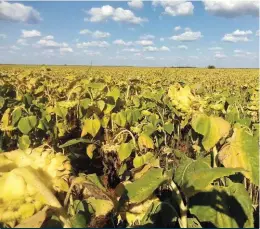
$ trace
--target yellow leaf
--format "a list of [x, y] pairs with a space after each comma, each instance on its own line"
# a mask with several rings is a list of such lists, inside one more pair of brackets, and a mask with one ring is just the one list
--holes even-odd
[[154, 149], [154, 146], [153, 141], [149, 136], [145, 134], [141, 134], [138, 139], [138, 144], [140, 148], [141, 149], [145, 148]]
[[86, 152], [90, 159], [91, 158], [92, 160], [93, 156], [93, 153], [96, 148], [95, 144], [91, 144], [87, 146]]

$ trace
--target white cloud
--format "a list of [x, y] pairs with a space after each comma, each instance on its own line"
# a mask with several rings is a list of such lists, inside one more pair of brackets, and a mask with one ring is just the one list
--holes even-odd
[[149, 40], [139, 40], [135, 42], [137, 43], [135, 44], [145, 46], [150, 46], [154, 44], [153, 41]]
[[158, 48], [153, 46], [146, 46], [148, 47], [144, 47], [143, 50], [149, 52], [157, 52], [158, 50]]
[[0, 39], [6, 39], [7, 37], [7, 35], [5, 34], [0, 34]]
[[221, 39], [224, 41], [231, 42], [235, 43], [236, 42], [242, 41], [240, 42], [247, 42], [250, 40], [246, 37], [237, 37], [231, 34], [227, 34]]
[[29, 23], [37, 23], [42, 20], [40, 16], [40, 13], [32, 7], [23, 5], [24, 4], [16, 3], [10, 3], [5, 1], [1, 1], [0, 4], [0, 22], [1, 20], [6, 21], [20, 22]]
[[114, 8], [109, 5], [105, 5], [100, 8], [92, 8], [88, 11], [87, 12], [88, 15], [90, 15], [90, 18], [85, 18], [85, 21], [95, 22], [99, 22], [104, 21], [110, 19], [117, 22], [123, 22], [135, 24], [140, 24], [147, 21], [147, 20], [148, 19], [135, 16], [135, 15], [132, 11], [128, 10], [126, 10], [120, 7], [118, 8]]
[[9, 48], [12, 50], [20, 50], [20, 48], [14, 45]]
[[69, 47], [62, 47], [61, 46], [60, 51], [62, 54], [65, 53], [72, 53], [73, 51], [73, 49]]
[[205, 10], [213, 14], [213, 15], [225, 17], [235, 17], [243, 15], [247, 15], [258, 16], [259, 14], [259, 3], [258, 1], [246, 0], [204, 0], [203, 3], [204, 1]]
[[248, 35], [252, 34], [252, 31], [248, 30], [247, 31], [235, 30], [233, 33], [225, 34], [223, 38], [221, 39], [224, 41], [231, 42], [235, 43], [236, 42], [242, 41], [240, 42], [248, 42], [249, 40], [247, 36]]
[[252, 31], [251, 30], [243, 31], [242, 31], [238, 29], [239, 30], [235, 30], [233, 33], [234, 36], [244, 36], [252, 34]]
[[155, 36], [150, 34], [145, 34], [139, 37], [141, 38], [139, 39], [144, 40], [148, 40], [155, 39]]
[[170, 37], [169, 39], [179, 41], [194, 41], [199, 39], [203, 37], [200, 31], [195, 32], [191, 31], [187, 31], [183, 33], [182, 34]]
[[103, 32], [98, 30], [94, 31], [93, 32], [87, 29], [83, 29], [85, 30], [82, 30], [78, 33], [82, 35], [87, 34], [92, 36], [93, 37], [98, 39], [105, 38], [109, 37], [111, 34], [107, 32]]
[[170, 51], [170, 49], [168, 47], [164, 46], [163, 46], [159, 48], [158, 48], [154, 46], [147, 46], [143, 48], [143, 51], [152, 52], [166, 51]]
[[170, 49], [166, 46], [162, 46], [160, 49], [160, 51], [170, 51]]
[[41, 32], [36, 30], [22, 30], [22, 34], [21, 37], [24, 38], [30, 38], [37, 37], [41, 36]]
[[80, 30], [79, 34], [83, 35], [87, 34], [91, 34], [92, 32], [90, 30], [86, 29], [82, 30]]
[[164, 14], [167, 14], [171, 16], [181, 16], [192, 15], [193, 13], [194, 7], [192, 3], [193, 2], [189, 2], [181, 0], [177, 0], [173, 1], [169, 0], [153, 0], [152, 5], [154, 6], [161, 5], [164, 9]]
[[213, 51], [218, 51], [224, 49], [221, 47], [211, 47], [209, 48], [208, 49], [208, 50]]
[[92, 42], [88, 42], [78, 43], [76, 44], [77, 48], [81, 48], [94, 47], [101, 48], [105, 48], [109, 46], [109, 43], [105, 41], [90, 41]]
[[103, 32], [98, 30], [94, 32], [93, 32], [92, 36], [95, 38], [99, 38], [98, 39], [102, 38], [106, 38], [110, 36], [110, 33], [106, 32]]
[[84, 50], [84, 54], [85, 53], [89, 56], [101, 56], [101, 53], [98, 51]]
[[162, 42], [166, 39], [162, 37], [160, 39], [161, 43]]
[[260, 36], [260, 30], [257, 30], [256, 32], [256, 36]]
[[130, 41], [127, 42], [121, 39], [116, 39], [118, 40], [113, 41], [113, 44], [117, 45], [128, 46], [130, 46], [134, 44], [132, 43], [134, 42]]
[[17, 40], [17, 44], [25, 46], [29, 45], [28, 44], [26, 39], [23, 39], [21, 38]]
[[178, 45], [180, 46], [176, 46], [178, 47], [176, 48], [183, 49], [187, 50], [189, 48], [187, 46], [183, 45]]
[[68, 47], [68, 44], [63, 42], [64, 43], [59, 43], [53, 40], [47, 39], [42, 39], [37, 42], [37, 47], [45, 48], [50, 49], [59, 48]]
[[232, 56], [239, 57], [248, 57], [253, 55], [253, 53], [251, 52], [245, 51], [243, 50], [238, 49], [234, 50], [234, 52], [235, 54]]
[[173, 29], [176, 31], [180, 30], [181, 28], [181, 26], [177, 26]]
[[215, 56], [215, 58], [219, 59], [223, 59], [227, 57], [225, 54], [220, 53], [216, 53]]
[[140, 52], [140, 50], [139, 49], [131, 48], [126, 48], [121, 51], [128, 52]]
[[53, 40], [54, 38], [54, 36], [50, 35], [44, 37], [41, 39], [49, 40]]
[[139, 9], [143, 8], [143, 4], [144, 5], [142, 1], [143, 0], [133, 0], [129, 2], [128, 1], [128, 6], [135, 9]]

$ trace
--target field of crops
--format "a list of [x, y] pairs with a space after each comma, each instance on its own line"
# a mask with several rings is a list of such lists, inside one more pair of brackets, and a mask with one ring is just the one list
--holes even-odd
[[0, 227], [79, 227], [175, 227], [179, 228], [224, 227], [259, 227], [259, 151], [258, 147], [259, 127], [259, 106], [258, 69], [196, 69], [160, 68], [108, 67], [45, 66], [23, 66], [1, 65], [0, 71]]

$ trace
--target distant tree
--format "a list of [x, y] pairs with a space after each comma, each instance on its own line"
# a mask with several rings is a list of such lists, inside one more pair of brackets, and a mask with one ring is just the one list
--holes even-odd
[[208, 65], [208, 69], [214, 69], [217, 68], [213, 65]]

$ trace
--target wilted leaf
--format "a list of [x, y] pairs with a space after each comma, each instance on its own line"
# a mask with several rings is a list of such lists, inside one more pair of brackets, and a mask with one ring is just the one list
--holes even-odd
[[242, 173], [256, 185], [259, 186], [259, 158], [258, 139], [247, 133], [246, 129], [242, 128], [234, 128], [234, 132], [230, 140], [227, 144], [223, 146], [218, 155], [220, 161], [225, 167], [230, 168], [241, 168], [246, 169]]
[[140, 148], [140, 149], [145, 148], [155, 149], [154, 148], [153, 140], [149, 137], [149, 136], [145, 134], [141, 134], [138, 139], [138, 144]]
[[93, 153], [96, 148], [96, 145], [94, 144], [89, 144], [86, 149], [86, 152], [90, 159], [91, 158], [92, 160], [93, 156]]
[[214, 147], [219, 140], [223, 137], [227, 136], [229, 132], [230, 128], [230, 124], [226, 121], [223, 119], [219, 117], [208, 116], [204, 114], [196, 114], [192, 119], [192, 128], [198, 133], [204, 136], [202, 141], [203, 147], [204, 147], [206, 151], [208, 151], [213, 147]]
[[23, 221], [14, 228], [40, 228], [45, 220], [47, 216], [47, 212], [48, 208], [46, 206], [45, 208], [38, 212], [34, 215], [27, 219]]
[[111, 200], [97, 199], [93, 198], [95, 197], [91, 197], [87, 199], [88, 204], [90, 204], [92, 206], [95, 211], [95, 215], [96, 217], [100, 216], [104, 216], [108, 214], [113, 208], [114, 206], [112, 201]]

